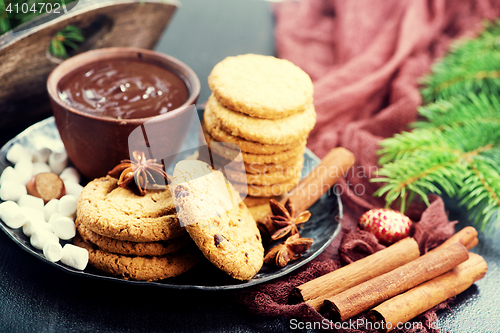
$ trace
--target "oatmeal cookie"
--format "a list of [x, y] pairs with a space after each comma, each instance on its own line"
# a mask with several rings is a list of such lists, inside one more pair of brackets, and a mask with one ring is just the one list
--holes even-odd
[[313, 102], [313, 84], [308, 74], [288, 60], [268, 56], [252, 54], [246, 54], [226, 58], [215, 66], [208, 78], [208, 84], [214, 95], [224, 106], [235, 111], [259, 118], [277, 119], [286, 117], [302, 111]]

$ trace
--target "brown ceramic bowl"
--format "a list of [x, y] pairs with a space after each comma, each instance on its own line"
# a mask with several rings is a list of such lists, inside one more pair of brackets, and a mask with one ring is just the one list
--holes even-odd
[[[130, 152], [137, 148], [147, 150], [149, 145], [148, 139], [154, 138], [155, 151], [154, 156], [145, 155], [150, 158], [155, 158], [169, 164], [173, 154], [179, 151], [187, 133], [187, 129], [190, 123], [192, 114], [192, 105], [196, 103], [200, 90], [200, 82], [193, 70], [179, 60], [164, 54], [149, 50], [133, 48], [106, 48], [89, 51], [75, 56], [58, 65], [50, 74], [47, 83], [47, 87], [57, 127], [69, 158], [75, 167], [89, 180], [104, 176], [123, 159], [131, 159]], [[58, 93], [58, 85], [65, 76], [82, 66], [95, 62], [112, 59], [142, 61], [166, 68], [183, 79], [189, 90], [188, 100], [180, 107], [161, 115], [146, 118], [126, 119], [121, 119], [106, 118], [79, 111], [63, 102]], [[147, 135], [130, 135], [136, 129], [135, 134], [145, 130], [145, 122], [147, 126]]]

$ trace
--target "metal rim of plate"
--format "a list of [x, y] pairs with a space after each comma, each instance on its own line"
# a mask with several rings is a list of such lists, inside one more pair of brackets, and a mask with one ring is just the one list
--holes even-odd
[[[11, 229], [0, 219], [0, 228], [18, 245], [27, 252], [50, 265], [69, 273], [80, 276], [135, 285], [154, 286], [174, 289], [219, 290], [226, 290], [241, 289], [267, 282], [282, 277], [303, 266], [314, 259], [327, 248], [340, 232], [343, 215], [343, 209], [340, 197], [333, 188], [314, 205], [310, 209], [314, 217], [305, 225], [301, 232], [301, 237], [310, 237], [314, 239], [311, 235], [318, 225], [323, 228], [315, 231], [322, 236], [320, 244], [313, 243], [313, 247], [319, 245], [312, 251], [310, 250], [300, 258], [291, 262], [283, 268], [274, 268], [264, 265], [263, 269], [252, 279], [244, 282], [232, 280], [233, 284], [214, 285], [171, 283], [174, 279], [181, 279], [186, 273], [178, 277], [153, 282], [126, 280], [97, 271], [88, 273], [89, 267], [82, 271], [66, 266], [59, 261], [54, 263], [46, 259], [41, 252], [32, 247], [28, 239], [22, 232], [22, 228], [16, 229]], [[14, 143], [33, 146], [33, 150], [47, 146], [55, 151], [62, 151], [63, 146], [54, 123], [54, 118], [50, 117], [31, 126], [5, 144], [0, 150], [0, 174], [9, 164], [5, 157], [8, 150]], [[306, 161], [304, 165], [303, 177], [309, 172], [321, 161], [307, 147], [304, 156]], [[324, 210], [325, 206], [330, 207], [329, 211]], [[62, 245], [70, 242], [61, 241]], [[336, 202], [336, 206], [331, 204]]]

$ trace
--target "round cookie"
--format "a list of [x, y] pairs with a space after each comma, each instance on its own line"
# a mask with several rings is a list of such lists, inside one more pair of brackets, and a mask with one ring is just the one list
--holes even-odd
[[178, 207], [178, 214], [188, 233], [208, 260], [217, 267], [232, 277], [239, 280], [249, 280], [262, 268], [264, 252], [259, 231], [255, 221], [235, 190], [227, 182], [220, 171], [213, 171], [207, 164], [200, 161], [180, 161], [175, 168], [171, 186], [174, 186], [175, 202]]
[[301, 170], [304, 160], [303, 154], [298, 156], [294, 157], [289, 160], [282, 162], [279, 164], [261, 164], [255, 163], [249, 164], [245, 163], [244, 165], [246, 173], [255, 174], [263, 174], [267, 173], [280, 172], [290, 167], [293, 168], [300, 168]]
[[313, 85], [309, 76], [301, 69], [289, 61], [269, 56], [250, 54], [246, 54], [233, 57], [227, 57], [215, 66], [208, 78], [208, 84], [214, 95], [222, 104], [228, 108], [254, 117], [272, 119], [283, 118], [304, 110], [306, 106], [312, 103], [313, 95]]
[[106, 252], [95, 248], [86, 242], [78, 235], [74, 238], [73, 243], [77, 246], [87, 249], [89, 253], [89, 263], [96, 268], [107, 273], [120, 276], [127, 280], [129, 279], [143, 281], [155, 281], [177, 276], [187, 271], [197, 264], [200, 259], [199, 251], [195, 248], [190, 247], [182, 250], [174, 254], [167, 254], [163, 256], [130, 256]]
[[[253, 174], [260, 175], [268, 173], [281, 172], [286, 169], [290, 167], [295, 168], [300, 168], [304, 161], [304, 156], [297, 156], [293, 157], [289, 160], [283, 162], [279, 164], [268, 164], [250, 163], [252, 164], [245, 163], [242, 165], [238, 163], [227, 164], [232, 162], [219, 156], [214, 154], [212, 157], [215, 168], [218, 169], [224, 167], [226, 167], [232, 170], [239, 171], [245, 170], [247, 174]], [[204, 161], [210, 161], [210, 159], [206, 160], [201, 158], [205, 157], [200, 156], [200, 159]]]
[[250, 211], [252, 210], [250, 208], [263, 205], [268, 204], [270, 199], [274, 199], [278, 201], [279, 201], [279, 196], [271, 197], [260, 197], [246, 196], [243, 200], [243, 201]]
[[211, 165], [213, 161], [215, 169], [219, 169], [223, 168], [236, 171], [241, 171], [245, 170], [246, 174], [251, 174], [260, 175], [268, 173], [282, 172], [286, 172], [286, 168], [302, 168], [304, 160], [304, 156], [296, 156], [287, 161], [285, 161], [279, 164], [263, 164], [253, 163], [251, 164], [243, 163], [243, 166], [239, 163], [228, 164], [233, 161], [231, 161], [218, 156], [214, 154], [212, 158], [208, 155], [208, 151], [204, 149], [199, 152], [198, 160], [202, 161], [210, 165]]
[[242, 152], [245, 152], [255, 154], [272, 154], [286, 151], [298, 146], [305, 146], [306, 142], [305, 138], [298, 141], [287, 144], [277, 145], [279, 144], [264, 144], [257, 142], [249, 141], [239, 137], [232, 135], [221, 128], [213, 114], [213, 113], [208, 112], [204, 114], [204, 120], [202, 124], [204, 131], [209, 133], [212, 138], [229, 147], [233, 146], [234, 144], [238, 146]]
[[175, 252], [193, 242], [187, 234], [170, 240], [157, 242], [134, 242], [118, 240], [97, 234], [84, 226], [77, 219], [76, 222], [78, 232], [85, 242], [92, 244], [104, 251], [112, 253], [139, 256], [159, 256]]
[[163, 190], [150, 190], [143, 196], [138, 195], [129, 188], [118, 187], [116, 179], [108, 176], [93, 180], [86, 185], [78, 198], [77, 211], [77, 216], [81, 224], [98, 234], [116, 239], [137, 242], [144, 242], [161, 241], [176, 238], [187, 232], [179, 224], [173, 200], [169, 189]]
[[208, 100], [205, 110], [209, 117], [213, 114], [217, 119], [222, 129], [234, 136], [238, 136], [250, 141], [259, 142], [265, 144], [289, 144], [300, 140], [308, 136], [309, 132], [313, 129], [316, 121], [316, 113], [313, 105], [309, 104], [304, 111], [299, 112], [285, 118], [273, 120], [267, 119], [254, 118], [244, 114], [230, 110], [217, 101], [212, 94]]
[[303, 155], [305, 150], [305, 144], [294, 147], [289, 150], [277, 153], [271, 154], [253, 154], [241, 151], [241, 157], [239, 157], [240, 151], [229, 147], [220, 143], [211, 145], [209, 144], [216, 141], [211, 137], [209, 133], [205, 132], [206, 141], [213, 154], [215, 154], [223, 158], [232, 160], [237, 162], [242, 160], [246, 163], [250, 164], [254, 163], [263, 164], [278, 164], [282, 162], [286, 161], [290, 159], [294, 156]]
[[286, 182], [301, 175], [302, 167], [302, 161], [298, 161], [300, 162], [295, 166], [287, 167], [277, 171], [259, 174], [260, 173], [254, 174], [246, 172], [244, 173], [240, 171], [233, 171], [230, 169], [225, 169], [225, 174], [228, 180], [240, 183], [244, 183], [258, 185], [270, 185], [282, 183]]
[[302, 177], [299, 176], [281, 184], [265, 185], [242, 184], [240, 183], [232, 182], [232, 184], [236, 190], [240, 193], [246, 193], [249, 195], [257, 197], [269, 197], [282, 195], [288, 192], [294, 188], [299, 182]]

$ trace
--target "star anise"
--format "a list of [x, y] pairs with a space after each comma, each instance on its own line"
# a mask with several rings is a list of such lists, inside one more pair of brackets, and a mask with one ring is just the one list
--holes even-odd
[[274, 229], [270, 216], [267, 216], [262, 219], [257, 221], [257, 226], [261, 235], [262, 241], [264, 245], [268, 244], [271, 240], [271, 236], [273, 232], [274, 234]]
[[308, 221], [311, 215], [310, 211], [305, 211], [301, 212], [298, 216], [295, 216], [296, 212], [293, 204], [288, 199], [284, 205], [273, 199], [270, 200], [270, 205], [272, 213], [271, 220], [273, 226], [276, 231], [272, 234], [271, 239], [276, 240], [289, 235], [291, 236], [299, 233], [297, 226]]
[[108, 172], [110, 176], [118, 179], [117, 185], [124, 188], [133, 182], [134, 178], [138, 189], [141, 195], [145, 195], [149, 183], [156, 183], [155, 176], [159, 176], [165, 179], [167, 185], [171, 182], [165, 171], [162, 164], [156, 163], [156, 159], [146, 159], [145, 152], [135, 151], [133, 153], [133, 160], [122, 160], [121, 163]]
[[266, 255], [264, 259], [264, 263], [275, 263], [279, 267], [285, 267], [290, 260], [295, 260], [301, 257], [303, 253], [307, 251], [311, 246], [314, 240], [310, 238], [300, 238], [300, 235], [298, 233], [293, 235], [286, 239], [284, 243], [277, 245], [270, 250]]

